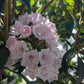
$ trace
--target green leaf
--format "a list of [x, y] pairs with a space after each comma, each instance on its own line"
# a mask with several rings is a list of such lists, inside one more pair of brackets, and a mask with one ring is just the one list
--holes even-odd
[[74, 23], [70, 22], [66, 22], [65, 26], [67, 30], [69, 30], [71, 33], [74, 27]]
[[17, 0], [23, 3], [28, 9], [29, 13], [31, 13], [31, 8], [29, 0]]
[[83, 79], [83, 77], [79, 77], [77, 80], [76, 84], [83, 84], [81, 82]]
[[79, 57], [77, 58], [78, 62], [77, 71], [77, 75], [79, 76], [77, 81], [76, 84], [81, 84], [82, 79], [83, 81], [84, 75], [84, 64], [81, 58]]
[[67, 72], [68, 68], [68, 64], [73, 57], [74, 55], [74, 49], [72, 48], [66, 52], [63, 57], [62, 64], [62, 68], [59, 70], [66, 72]]
[[0, 13], [2, 9], [5, 2], [5, 0], [0, 0]]
[[9, 50], [8, 49], [4, 47], [0, 47], [0, 69], [5, 65], [7, 61], [10, 54]]
[[78, 61], [77, 72], [79, 77], [84, 76], [84, 64], [81, 58], [79, 57], [78, 56]]
[[62, 38], [57, 39], [60, 41], [61, 40], [62, 41], [66, 41], [64, 40], [66, 39]]
[[82, 5], [82, 0], [74, 0], [74, 1], [76, 5], [76, 7], [77, 13], [81, 11], [80, 10]]

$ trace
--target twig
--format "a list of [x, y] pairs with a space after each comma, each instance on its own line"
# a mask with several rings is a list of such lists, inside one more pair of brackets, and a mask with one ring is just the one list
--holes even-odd
[[78, 44], [79, 40], [80, 33], [81, 29], [81, 26], [79, 25], [76, 37], [76, 39], [75, 43]]
[[6, 0], [4, 10], [5, 16], [5, 20], [4, 18], [5, 21], [4, 22], [5, 26], [4, 24], [5, 29], [4, 32], [5, 32], [4, 37], [4, 42], [6, 45], [6, 41], [8, 37], [8, 19], [9, 21], [8, 16], [8, 0]]
[[10, 27], [11, 24], [11, 0], [9, 0], [8, 3], [8, 19], [9, 17], [8, 23]]
[[46, 6], [45, 6], [41, 12], [42, 15], [44, 12], [50, 5], [54, 0], [50, 0]]
[[36, 0], [35, 3], [32, 8], [32, 11], [34, 11], [36, 5], [38, 1], [39, 0]]
[[2, 78], [3, 69], [1, 69], [0, 72], [0, 84], [1, 84]]
[[25, 5], [23, 3], [20, 11], [18, 15], [17, 14], [17, 18], [21, 15], [22, 15], [25, 9]]
[[12, 18], [14, 21], [15, 9], [16, 1], [14, 0], [11, 2], [13, 3], [12, 14]]
[[76, 39], [75, 43], [78, 44], [80, 35], [82, 23], [83, 23], [82, 18], [82, 14], [80, 12], [80, 16], [79, 23], [77, 26], [78, 30], [76, 35]]

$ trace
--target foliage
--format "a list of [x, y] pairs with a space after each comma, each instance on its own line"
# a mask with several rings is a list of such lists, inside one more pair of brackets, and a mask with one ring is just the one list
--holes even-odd
[[[12, 17], [10, 18], [6, 18], [11, 21], [11, 24], [9, 23], [8, 29], [10, 28], [9, 26], [12, 24], [14, 24], [16, 18], [18, 18], [18, 16], [24, 14], [26, 12], [31, 13], [32, 11], [34, 12], [38, 12], [42, 14], [43, 16], [47, 17], [56, 25], [57, 29], [57, 33], [58, 33], [60, 37], [59, 40], [63, 42], [64, 42], [64, 47], [66, 50], [66, 52], [63, 57], [62, 62], [62, 67], [58, 70], [60, 71], [59, 75], [59, 79], [51, 82], [51, 84], [84, 84], [80, 82], [84, 79], [84, 62], [83, 64], [84, 58], [84, 1], [82, 0], [15, 0], [16, 3], [14, 3], [14, 0], [12, 0], [11, 4], [13, 5], [12, 10], [10, 9], [8, 10], [11, 10], [11, 16], [10, 14], [8, 15]], [[6, 14], [4, 16], [4, 10], [3, 5], [5, 2], [5, 0], [1, 0], [0, 3], [0, 47], [0, 68], [4, 68], [5, 78], [3, 77], [3, 81], [6, 77], [7, 78], [11, 79], [9, 78], [12, 76], [8, 75], [12, 72], [13, 72], [23, 78], [28, 84], [30, 83], [28, 79], [24, 77], [21, 73], [25, 68], [25, 67], [20, 66], [20, 62], [16, 63], [15, 66], [16, 68], [13, 70], [11, 70], [4, 67], [4, 66], [7, 61], [9, 54], [10, 53], [8, 49], [2, 46], [5, 46], [5, 41], [6, 43], [7, 38], [4, 37], [5, 33], [6, 33], [5, 29], [6, 29], [5, 23], [5, 19], [4, 18]], [[46, 81], [45, 83], [40, 79], [38, 77], [38, 80], [34, 82], [30, 82], [33, 84], [47, 84], [48, 82]], [[34, 42], [33, 42], [29, 39], [24, 39], [25, 41], [29, 42], [28, 41], [33, 44], [36, 49], [39, 46], [35, 46]], [[40, 48], [41, 50], [45, 43], [45, 42], [42, 43], [37, 45], [40, 45]], [[73, 62], [72, 60], [77, 58], [76, 62]], [[16, 79], [13, 76], [11, 80]], [[50, 4], [49, 3], [48, 5], [49, 1], [53, 1]], [[72, 74], [70, 73], [71, 71], [75, 73]], [[7, 69], [9, 72], [9, 74], [7, 73]], [[19, 39], [19, 40], [23, 40], [23, 39]], [[75, 33], [73, 32], [74, 30], [75, 32]], [[74, 41], [74, 42], [71, 41], [75, 40]], [[72, 37], [73, 39], [70, 38]], [[31, 49], [31, 44], [30, 47]]]

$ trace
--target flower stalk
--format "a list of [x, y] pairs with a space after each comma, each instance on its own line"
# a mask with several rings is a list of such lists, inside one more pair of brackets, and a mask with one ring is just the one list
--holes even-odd
[[4, 23], [5, 30], [3, 31], [5, 32], [4, 37], [4, 42], [6, 45], [6, 41], [8, 37], [8, 20], [9, 22], [8, 13], [8, 0], [6, 0], [4, 10], [5, 17], [4, 18], [5, 22], [4, 20], [5, 25]]

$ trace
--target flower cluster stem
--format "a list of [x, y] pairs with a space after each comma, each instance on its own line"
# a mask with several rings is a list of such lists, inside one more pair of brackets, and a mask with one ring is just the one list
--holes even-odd
[[4, 22], [5, 26], [4, 26], [5, 28], [4, 33], [5, 31], [4, 38], [4, 42], [6, 45], [6, 41], [8, 37], [8, 19], [9, 21], [8, 16], [8, 0], [6, 0], [5, 3], [4, 11], [5, 15], [4, 21], [5, 20]]

